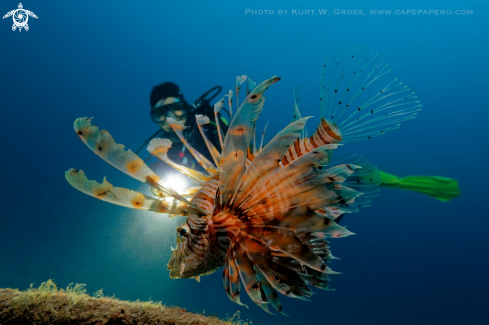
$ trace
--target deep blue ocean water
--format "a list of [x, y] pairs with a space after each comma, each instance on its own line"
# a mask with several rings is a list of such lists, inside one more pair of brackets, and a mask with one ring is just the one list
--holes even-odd
[[[30, 31], [11, 31], [12, 18], [0, 20], [0, 107], [2, 113], [0, 175], [0, 287], [26, 288], [52, 278], [62, 288], [71, 282], [86, 283], [89, 293], [103, 288], [105, 294], [131, 300], [159, 300], [168, 305], [178, 305], [190, 311], [226, 316], [240, 310], [242, 318], [261, 324], [489, 324], [489, 211], [487, 183], [489, 102], [488, 95], [489, 49], [487, 43], [489, 4], [484, 1], [194, 1], [25, 1], [24, 8], [33, 11], [39, 18], [29, 18]], [[462, 196], [446, 204], [420, 194], [383, 188], [371, 207], [348, 217], [344, 224], [357, 235], [330, 241], [333, 254], [341, 258], [331, 266], [344, 274], [331, 276], [334, 293], [317, 290], [310, 303], [282, 297], [284, 310], [290, 317], [274, 317], [264, 313], [242, 292], [242, 300], [250, 309], [233, 304], [223, 290], [221, 271], [202, 278], [201, 283], [191, 280], [170, 280], [166, 266], [175, 237], [176, 220], [152, 213], [126, 209], [93, 199], [69, 187], [63, 173], [71, 167], [84, 169], [90, 179], [101, 180], [105, 174], [112, 184], [137, 190], [144, 187], [105, 163], [86, 148], [73, 131], [73, 121], [80, 116], [95, 117], [94, 124], [110, 131], [116, 140], [134, 150], [157, 128], [149, 117], [149, 94], [152, 86], [165, 81], [176, 81], [189, 101], [216, 84], [233, 90], [236, 75], [247, 74], [258, 82], [277, 74], [283, 79], [267, 91], [267, 99], [258, 127], [270, 120], [271, 135], [290, 122], [293, 84], [302, 86], [302, 114], [319, 116], [319, 74], [324, 59], [342, 49], [362, 45], [379, 53], [389, 64], [395, 75], [417, 93], [424, 107], [415, 120], [405, 122], [401, 128], [371, 141], [348, 145], [348, 150], [365, 156], [385, 171], [402, 176], [417, 174], [446, 176], [459, 180]], [[452, 15], [371, 15], [370, 10], [451, 10]], [[0, 3], [0, 15], [17, 8], [18, 2], [5, 0]], [[362, 10], [366, 15], [336, 15], [334, 9]], [[246, 15], [246, 10], [274, 10], [274, 15]], [[291, 10], [315, 10], [313, 15], [293, 15]], [[328, 9], [329, 15], [319, 15], [319, 9]], [[466, 10], [466, 15], [456, 15], [455, 10]], [[288, 10], [287, 15], [278, 15], [278, 10]]]

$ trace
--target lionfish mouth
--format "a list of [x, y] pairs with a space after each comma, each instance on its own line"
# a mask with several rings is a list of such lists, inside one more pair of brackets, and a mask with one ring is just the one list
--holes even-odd
[[[177, 257], [179, 256], [173, 257], [169, 261], [167, 269], [171, 272], [169, 274], [170, 278], [175, 279], [185, 279], [197, 277], [202, 274], [197, 274], [195, 266], [195, 261], [192, 262], [183, 260]], [[199, 264], [203, 263], [202, 260]], [[187, 265], [184, 263], [187, 262]]]
[[176, 271], [172, 269], [170, 272], [170, 274], [169, 274], [171, 279], [179, 279], [183, 278], [179, 275], [178, 271]]
[[174, 249], [169, 261], [167, 268], [170, 272], [169, 273], [170, 278], [175, 279], [189, 279], [194, 278], [198, 281], [200, 281], [200, 276], [208, 275], [214, 273], [218, 268], [218, 266], [213, 267], [209, 267], [208, 263], [203, 259], [199, 258], [194, 255], [191, 259], [186, 259], [182, 258], [183, 254], [180, 254], [179, 248]]
[[180, 266], [169, 264], [168, 265], [168, 270], [170, 270], [170, 271], [169, 275], [171, 279], [181, 279], [200, 278], [198, 277], [202, 274], [195, 274], [191, 272], [185, 272], [185, 264], [181, 262]]
[[173, 279], [192, 278], [194, 274], [189, 274], [189, 268], [186, 269], [185, 259], [183, 257], [183, 252], [185, 251], [185, 247], [182, 242], [175, 248], [172, 247], [172, 254], [168, 263], [167, 268], [170, 272], [169, 276]]
[[167, 270], [171, 271], [170, 272], [170, 278], [174, 279], [178, 279], [181, 278], [182, 273], [177, 266], [177, 262], [181, 260], [182, 253], [178, 251], [182, 248], [177, 246], [177, 248], [171, 248], [172, 252], [170, 259], [167, 265]]

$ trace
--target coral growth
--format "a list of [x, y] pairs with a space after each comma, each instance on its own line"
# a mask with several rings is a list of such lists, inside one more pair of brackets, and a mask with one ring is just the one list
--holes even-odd
[[38, 288], [31, 286], [29, 290], [23, 291], [12, 289], [0, 289], [0, 324], [6, 325], [11, 324], [108, 324], [192, 324], [211, 324], [216, 325], [247, 324], [239, 321], [230, 320], [224, 321], [217, 318], [191, 313], [179, 307], [167, 307], [158, 302], [151, 301], [147, 302], [131, 302], [119, 300], [112, 297], [104, 297], [101, 290], [97, 291], [93, 296], [87, 294], [84, 284], [69, 285], [66, 289], [60, 289], [49, 279]]

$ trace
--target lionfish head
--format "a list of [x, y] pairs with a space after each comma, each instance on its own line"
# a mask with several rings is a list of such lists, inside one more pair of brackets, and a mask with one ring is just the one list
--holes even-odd
[[213, 234], [210, 233], [210, 228], [208, 223], [208, 219], [193, 217], [189, 217], [182, 225], [176, 228], [177, 236], [177, 247], [172, 249], [172, 253], [167, 268], [170, 272], [170, 277], [174, 279], [183, 278], [197, 278], [201, 276], [210, 274], [216, 271], [220, 265], [220, 252], [216, 250], [216, 246], [213, 242], [215, 241]]

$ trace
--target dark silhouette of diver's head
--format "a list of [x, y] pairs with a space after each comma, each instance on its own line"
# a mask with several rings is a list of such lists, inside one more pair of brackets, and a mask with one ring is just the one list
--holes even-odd
[[153, 87], [150, 95], [151, 113], [150, 111], [151, 118], [154, 122], [159, 124], [161, 128], [168, 133], [171, 129], [166, 120], [167, 117], [171, 117], [185, 124], [190, 108], [188, 104], [185, 100], [183, 94], [177, 85], [172, 82], [166, 82]]
[[188, 105], [184, 98], [183, 94], [180, 89], [175, 83], [171, 82], [164, 82], [164, 83], [154, 86], [151, 92], [150, 97], [150, 102], [152, 109], [156, 106], [158, 102], [169, 97], [173, 97], [177, 98], [184, 103]]

